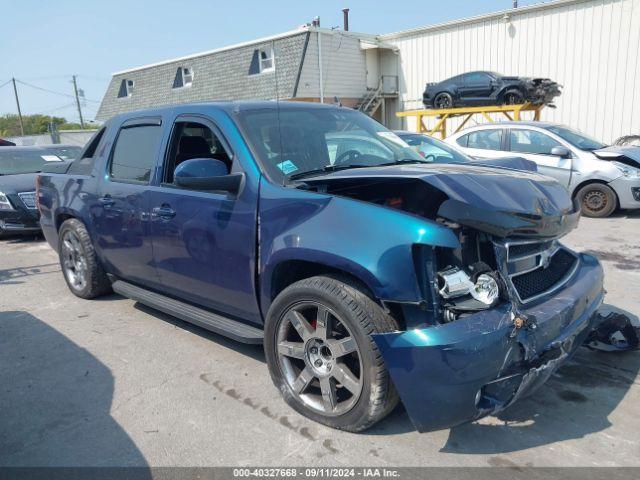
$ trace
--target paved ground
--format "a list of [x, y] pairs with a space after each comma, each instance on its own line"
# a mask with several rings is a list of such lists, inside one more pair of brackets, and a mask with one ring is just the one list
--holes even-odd
[[[500, 415], [449, 430], [416, 434], [401, 407], [377, 427], [358, 435], [334, 431], [302, 418], [285, 405], [269, 380], [261, 348], [240, 345], [114, 295], [98, 301], [82, 301], [68, 292], [59, 270], [56, 256], [42, 240], [5, 240], [0, 242], [0, 465], [296, 465], [375, 465], [404, 466], [433, 465], [478, 466], [640, 465], [640, 429], [638, 372], [640, 365], [640, 353], [610, 355], [583, 350], [536, 395]], [[638, 320], [640, 289], [640, 217], [619, 217], [603, 220], [583, 219], [580, 227], [566, 241], [576, 249], [592, 251], [602, 259], [606, 270], [607, 308], [619, 308]]]

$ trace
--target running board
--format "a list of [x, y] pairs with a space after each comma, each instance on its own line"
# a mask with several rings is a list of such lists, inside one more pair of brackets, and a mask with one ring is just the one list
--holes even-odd
[[252, 344], [261, 344], [263, 340], [263, 330], [250, 326], [166, 296], [142, 288], [118, 279], [112, 285], [113, 290], [117, 293], [136, 301], [193, 324], [243, 343]]

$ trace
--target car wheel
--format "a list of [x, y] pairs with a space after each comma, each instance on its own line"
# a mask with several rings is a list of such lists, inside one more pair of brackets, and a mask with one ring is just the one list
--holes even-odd
[[371, 334], [395, 331], [398, 327], [395, 321], [359, 287], [339, 277], [317, 276], [296, 282], [280, 293], [273, 303], [267, 316], [264, 347], [271, 378], [289, 405], [304, 416], [333, 428], [355, 432], [362, 431], [382, 419], [397, 405], [398, 397]]
[[442, 109], [451, 108], [453, 105], [453, 98], [449, 93], [443, 92], [436, 95], [434, 99], [434, 107], [438, 109]]
[[524, 98], [520, 91], [514, 90], [513, 90], [505, 93], [504, 98], [504, 103], [507, 105], [514, 105], [521, 104], [524, 102]]
[[65, 280], [72, 293], [81, 298], [88, 299], [94, 298], [107, 293], [111, 292], [111, 284], [98, 260], [90, 238], [85, 226], [82, 222], [76, 219], [69, 219], [62, 224], [59, 230], [59, 259]]
[[581, 207], [582, 214], [588, 217], [603, 218], [608, 216], [615, 211], [617, 204], [617, 198], [615, 193], [611, 188], [606, 185], [598, 183], [592, 183], [581, 188], [576, 195]]

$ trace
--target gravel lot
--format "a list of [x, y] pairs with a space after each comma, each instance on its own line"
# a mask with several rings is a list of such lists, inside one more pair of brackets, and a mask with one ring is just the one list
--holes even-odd
[[[96, 301], [82, 301], [71, 294], [64, 283], [55, 254], [41, 238], [0, 240], [0, 465], [228, 466], [243, 465], [403, 466], [440, 465], [465, 466], [640, 466], [639, 353], [605, 354], [584, 349], [535, 395], [498, 416], [451, 429], [422, 434], [416, 433], [401, 407], [372, 430], [358, 435], [331, 430], [307, 420], [288, 408], [270, 382], [261, 348], [241, 345], [115, 295]], [[619, 309], [638, 321], [640, 290], [640, 216], [619, 215], [605, 220], [582, 219], [580, 226], [565, 241], [578, 250], [594, 252], [603, 262], [606, 272], [606, 309]]]

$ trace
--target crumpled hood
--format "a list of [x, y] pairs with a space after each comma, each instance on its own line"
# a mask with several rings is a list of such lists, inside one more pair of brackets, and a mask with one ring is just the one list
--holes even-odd
[[593, 153], [600, 159], [612, 161], [618, 161], [640, 169], [640, 147], [636, 146], [610, 146], [598, 150], [594, 150]]
[[304, 180], [309, 185], [351, 183], [360, 180], [382, 182], [386, 180], [412, 179], [422, 181], [446, 195], [447, 199], [439, 206], [438, 216], [502, 237], [518, 235], [552, 237], [564, 235], [576, 226], [579, 218], [579, 210], [572, 201], [565, 188], [551, 178], [535, 173], [480, 166], [442, 164], [438, 165], [406, 165], [360, 168], [336, 172]]

